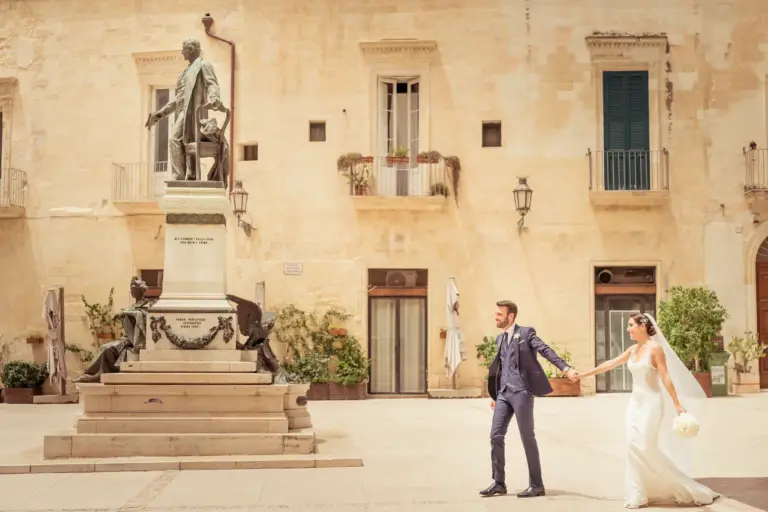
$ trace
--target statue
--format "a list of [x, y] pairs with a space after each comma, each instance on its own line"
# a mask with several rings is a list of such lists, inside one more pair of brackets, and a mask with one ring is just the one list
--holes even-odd
[[[229, 166], [229, 145], [224, 136], [224, 130], [229, 120], [229, 111], [221, 104], [219, 84], [213, 66], [200, 57], [201, 49], [200, 42], [191, 38], [182, 43], [182, 54], [189, 63], [188, 67], [178, 77], [175, 92], [175, 99], [155, 112], [150, 114], [145, 125], [150, 130], [159, 120], [171, 114], [176, 115], [170, 135], [170, 155], [173, 180], [196, 180], [200, 157], [215, 157], [215, 163], [208, 173], [208, 180], [222, 181], [226, 184]], [[222, 128], [218, 127], [215, 119], [207, 119], [208, 108], [227, 113], [227, 120]]]
[[275, 315], [271, 314], [268, 320], [264, 321], [264, 315], [261, 308], [258, 304], [234, 295], [227, 295], [227, 299], [237, 305], [238, 326], [241, 334], [246, 337], [245, 343], [238, 343], [237, 348], [241, 350], [258, 350], [257, 373], [272, 373], [275, 383], [284, 383], [285, 379], [278, 360], [271, 349], [268, 336], [274, 325]]
[[101, 374], [119, 372], [119, 363], [124, 360], [128, 350], [137, 353], [146, 346], [146, 320], [149, 308], [154, 301], [144, 297], [148, 288], [144, 281], [135, 276], [131, 279], [130, 288], [131, 294], [135, 301], [134, 305], [120, 311], [114, 318], [122, 320], [124, 333], [120, 339], [104, 344], [99, 353], [80, 377], [73, 382], [82, 383], [95, 383], [100, 381]]

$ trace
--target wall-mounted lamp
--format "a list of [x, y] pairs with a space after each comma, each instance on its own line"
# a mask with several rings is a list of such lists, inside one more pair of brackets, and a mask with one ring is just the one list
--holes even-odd
[[533, 191], [527, 184], [527, 177], [518, 177], [518, 184], [513, 191], [514, 197], [515, 207], [517, 211], [521, 216], [518, 222], [518, 234], [520, 234], [523, 228], [524, 223], [524, 219], [530, 210]]
[[238, 226], [242, 228], [246, 235], [250, 237], [252, 229], [251, 224], [241, 219], [243, 214], [247, 212], [247, 206], [249, 193], [243, 188], [241, 180], [235, 181], [235, 185], [230, 194], [233, 206], [233, 212], [236, 216], [238, 221]]

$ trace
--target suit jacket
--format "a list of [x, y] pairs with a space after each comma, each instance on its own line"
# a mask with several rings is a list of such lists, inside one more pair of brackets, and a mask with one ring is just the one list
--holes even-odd
[[[544, 396], [552, 392], [552, 388], [544, 371], [535, 354], [539, 353], [547, 360], [563, 372], [568, 366], [555, 352], [538, 337], [534, 328], [516, 325], [510, 345], [516, 342], [518, 350], [519, 373], [533, 395], [538, 396]], [[488, 384], [488, 392], [493, 400], [497, 400], [500, 385], [501, 373], [501, 365], [500, 350], [502, 339], [502, 334], [496, 337], [497, 354], [489, 367]]]

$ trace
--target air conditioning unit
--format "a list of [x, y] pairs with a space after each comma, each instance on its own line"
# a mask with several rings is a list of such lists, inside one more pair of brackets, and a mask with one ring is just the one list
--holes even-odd
[[417, 280], [417, 271], [413, 270], [408, 270], [398, 271], [393, 270], [386, 273], [385, 282], [387, 287], [415, 287]]
[[655, 268], [651, 267], [641, 267], [637, 268], [627, 267], [609, 267], [607, 268], [600, 268], [596, 269], [596, 275], [595, 279], [597, 284], [605, 285], [609, 284], [618, 285], [642, 284], [646, 285], [655, 283]]

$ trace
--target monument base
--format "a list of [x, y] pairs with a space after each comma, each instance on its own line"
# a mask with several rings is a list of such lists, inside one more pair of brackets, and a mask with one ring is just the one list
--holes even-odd
[[[77, 421], [75, 434], [63, 436], [46, 436], [44, 440], [44, 459], [134, 457], [247, 456], [268, 455], [306, 455], [316, 453], [316, 439], [307, 405], [308, 384], [272, 384], [272, 374], [254, 372], [256, 363], [248, 361], [144, 361], [145, 352], [141, 352], [140, 361], [124, 363], [126, 371], [102, 375], [101, 383], [77, 385], [84, 413]], [[230, 351], [239, 355], [243, 351]]]

